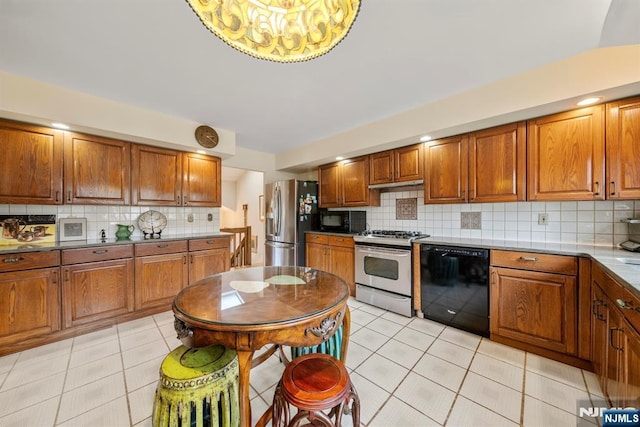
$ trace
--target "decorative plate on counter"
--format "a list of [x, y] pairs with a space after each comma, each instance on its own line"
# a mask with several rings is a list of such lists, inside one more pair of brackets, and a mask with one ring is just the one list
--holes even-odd
[[167, 220], [166, 216], [162, 213], [154, 210], [150, 210], [141, 214], [138, 219], [138, 224], [139, 228], [143, 233], [145, 238], [159, 238], [162, 232], [167, 224]]

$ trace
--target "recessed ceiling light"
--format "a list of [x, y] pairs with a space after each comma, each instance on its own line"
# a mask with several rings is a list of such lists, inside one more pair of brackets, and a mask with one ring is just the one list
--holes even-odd
[[61, 129], [69, 129], [71, 128], [67, 125], [62, 123], [56, 123], [58, 122], [50, 124], [53, 125], [51, 126]]
[[431, 136], [425, 135], [420, 138], [421, 143], [422, 142], [425, 142], [430, 140], [433, 138], [429, 137]]
[[206, 154], [206, 151], [202, 150], [197, 150], [196, 152], [199, 154]]
[[335, 159], [338, 161], [344, 160], [344, 157], [342, 156], [337, 156]]
[[578, 106], [584, 106], [594, 104], [602, 100], [602, 97], [590, 97], [582, 100], [577, 103]]

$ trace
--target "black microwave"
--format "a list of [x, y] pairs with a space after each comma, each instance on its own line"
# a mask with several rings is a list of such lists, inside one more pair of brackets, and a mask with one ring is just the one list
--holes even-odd
[[356, 234], [366, 230], [366, 211], [333, 211], [321, 210], [320, 215], [320, 230], [330, 232]]

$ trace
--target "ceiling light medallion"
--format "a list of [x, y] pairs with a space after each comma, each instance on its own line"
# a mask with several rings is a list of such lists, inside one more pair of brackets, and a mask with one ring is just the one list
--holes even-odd
[[361, 0], [186, 0], [207, 28], [231, 47], [256, 58], [285, 63], [307, 61], [325, 54], [338, 44], [347, 34], [356, 18], [359, 11]]

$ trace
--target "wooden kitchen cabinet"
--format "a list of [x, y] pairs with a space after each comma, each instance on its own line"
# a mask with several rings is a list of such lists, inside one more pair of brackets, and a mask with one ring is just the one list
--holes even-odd
[[506, 338], [519, 343], [574, 356], [577, 352], [577, 257], [520, 252], [493, 250], [491, 254], [490, 325], [491, 339]]
[[58, 130], [8, 121], [0, 120], [0, 143], [3, 153], [0, 157], [0, 203], [9, 204], [38, 204], [57, 205], [63, 203], [63, 151], [64, 133]]
[[606, 174], [606, 198], [611, 199], [640, 199], [640, 97], [635, 97], [606, 104], [607, 113], [606, 122], [606, 157], [607, 161]]
[[319, 206], [325, 208], [336, 207], [379, 206], [380, 203], [379, 192], [368, 188], [369, 182], [369, 156], [363, 156], [357, 158], [345, 160], [326, 165], [320, 166], [318, 171], [319, 185]]
[[133, 252], [133, 245], [115, 245], [111, 246], [62, 250], [62, 276], [63, 280], [62, 291], [62, 315], [64, 328], [81, 325], [108, 318], [132, 312], [134, 308], [134, 290], [133, 275], [134, 271]]
[[501, 202], [524, 201], [526, 197], [526, 122], [518, 122], [474, 132], [469, 135], [469, 202]]
[[345, 281], [349, 286], [351, 295], [355, 297], [355, 292], [354, 241], [352, 237], [307, 233], [305, 249], [306, 251], [306, 265], [309, 267], [329, 272], [336, 275]]
[[230, 270], [230, 237], [220, 237], [218, 238], [197, 239], [189, 240], [189, 283], [190, 285], [205, 277]]
[[538, 118], [528, 121], [527, 139], [528, 155], [528, 201], [604, 200], [606, 189], [604, 184], [605, 174], [604, 165], [605, 147], [604, 106], [598, 105]]
[[135, 255], [135, 309], [138, 310], [166, 305], [168, 308], [176, 295], [188, 284], [189, 279], [188, 248], [188, 240], [180, 241], [141, 243], [134, 245]]
[[424, 203], [463, 203], [467, 201], [468, 150], [468, 134], [426, 142], [424, 146], [424, 156], [425, 160], [424, 171]]
[[65, 203], [91, 205], [99, 204], [118, 205], [130, 205], [130, 182], [131, 146], [129, 142], [95, 136], [69, 132], [65, 132], [64, 141], [64, 181]]
[[423, 180], [423, 143], [377, 153], [369, 155], [370, 165], [370, 185], [394, 183]]
[[60, 257], [59, 250], [39, 253], [10, 253], [0, 255], [0, 348], [7, 348], [13, 344], [52, 333], [60, 329], [60, 312], [59, 263]]
[[182, 153], [179, 151], [137, 144], [133, 144], [131, 151], [132, 164], [131, 183], [131, 189], [132, 205], [155, 206], [182, 206]]
[[182, 201], [182, 206], [217, 207], [221, 207], [221, 159], [216, 157], [186, 152], [182, 154], [183, 160]]
[[592, 269], [592, 326], [593, 330], [592, 339], [592, 359], [594, 370], [600, 379], [601, 387], [613, 407], [632, 407], [640, 405], [640, 340], [639, 325], [635, 317], [639, 312], [635, 309], [640, 307], [640, 298], [632, 294], [598, 266], [594, 265]]

